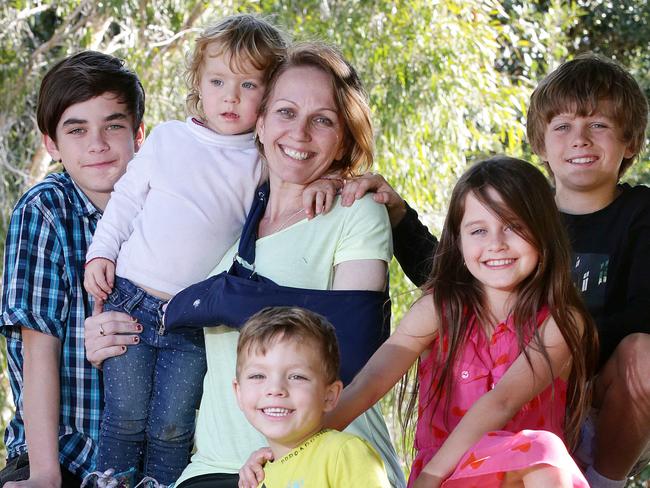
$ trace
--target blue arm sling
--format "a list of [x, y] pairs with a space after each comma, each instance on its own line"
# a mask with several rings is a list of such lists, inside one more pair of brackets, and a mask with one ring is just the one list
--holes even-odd
[[341, 379], [347, 385], [390, 334], [390, 302], [387, 291], [314, 290], [282, 286], [254, 272], [255, 250], [258, 224], [264, 213], [269, 193], [268, 183], [264, 183], [258, 190], [242, 232], [237, 255], [230, 269], [181, 291], [169, 302], [165, 314], [165, 330], [174, 332], [189, 328], [198, 328], [222, 325], [240, 328], [248, 318], [263, 308], [271, 306], [293, 306], [305, 308], [325, 316], [335, 327], [341, 354]]

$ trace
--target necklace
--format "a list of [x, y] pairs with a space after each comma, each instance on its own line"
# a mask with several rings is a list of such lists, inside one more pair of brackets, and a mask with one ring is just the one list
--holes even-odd
[[302, 207], [296, 211], [292, 213], [280, 223], [277, 227], [273, 228], [269, 231], [269, 235], [272, 234], [277, 233], [284, 229], [288, 226], [292, 219], [293, 219], [305, 210]]

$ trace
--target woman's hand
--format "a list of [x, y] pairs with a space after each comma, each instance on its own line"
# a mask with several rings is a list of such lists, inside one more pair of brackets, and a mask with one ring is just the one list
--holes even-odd
[[92, 316], [85, 319], [85, 335], [84, 339], [87, 360], [95, 367], [99, 369], [105, 359], [123, 354], [126, 350], [126, 346], [139, 343], [138, 333], [142, 332], [142, 327], [135, 319], [124, 313], [114, 311], [102, 312], [102, 302], [96, 299]]
[[253, 452], [239, 471], [239, 477], [238, 488], [256, 488], [264, 479], [264, 473], [263, 468], [267, 461], [273, 460], [273, 454], [270, 448], [266, 447]]
[[400, 222], [406, 213], [406, 203], [396, 191], [389, 184], [382, 175], [371, 173], [367, 173], [359, 177], [345, 180], [345, 185], [341, 193], [341, 204], [344, 206], [351, 206], [356, 199], [360, 199], [367, 193], [373, 193], [373, 199], [378, 203], [386, 205], [389, 215], [390, 223], [393, 228]]

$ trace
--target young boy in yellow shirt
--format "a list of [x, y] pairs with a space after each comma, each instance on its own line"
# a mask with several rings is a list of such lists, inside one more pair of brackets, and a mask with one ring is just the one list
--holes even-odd
[[277, 307], [264, 309], [249, 319], [242, 330], [238, 341], [236, 375], [233, 385], [239, 405], [249, 422], [266, 437], [274, 457], [264, 468], [264, 480], [259, 486], [267, 488], [294, 486], [329, 487], [363, 486], [369, 488], [390, 486], [381, 458], [370, 445], [360, 438], [346, 433], [323, 429], [323, 415], [335, 407], [343, 386], [338, 376], [340, 358], [334, 327], [322, 316], [300, 308]]

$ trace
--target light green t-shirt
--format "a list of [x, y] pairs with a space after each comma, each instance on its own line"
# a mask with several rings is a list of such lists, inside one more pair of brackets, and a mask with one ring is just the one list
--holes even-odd
[[[259, 274], [285, 286], [313, 289], [330, 289], [335, 266], [345, 261], [369, 259], [377, 259], [389, 262], [392, 255], [392, 239], [389, 220], [385, 207], [374, 202], [370, 196], [366, 196], [350, 207], [342, 207], [338, 199], [329, 214], [319, 216], [309, 221], [303, 220], [279, 232], [256, 240], [255, 269]], [[232, 381], [235, 377], [236, 347], [239, 331], [225, 326], [205, 328], [206, 353], [208, 365], [197, 422], [195, 441], [196, 452], [178, 482], [200, 475], [214, 473], [236, 473], [253, 451], [267, 444], [263, 436], [249, 424], [238, 407], [232, 387]], [[386, 464], [391, 482], [395, 479], [394, 486], [405, 486], [405, 481], [379, 407], [374, 407], [354, 421], [347, 431], [367, 439], [381, 455]], [[237, 249], [237, 242], [225, 255], [212, 274], [229, 269]]]
[[258, 488], [343, 488], [352, 487], [375, 488], [388, 488], [390, 485], [381, 459], [373, 448], [365, 441], [358, 437], [342, 432], [329, 430], [319, 432], [278, 460], [265, 464], [265, 479]]

